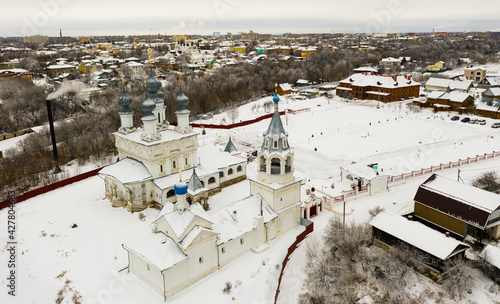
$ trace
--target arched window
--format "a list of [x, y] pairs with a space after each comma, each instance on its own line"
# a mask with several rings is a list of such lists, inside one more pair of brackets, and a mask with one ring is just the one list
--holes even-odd
[[188, 196], [186, 199], [186, 201], [190, 204], [192, 204], [193, 201], [191, 196]]
[[241, 165], [237, 167], [237, 172], [241, 172], [242, 170], [242, 166]]
[[274, 145], [274, 149], [277, 149], [278, 148], [278, 144], [277, 140], [274, 140], [274, 144], [272, 145]]
[[231, 167], [228, 171], [228, 175], [229, 175], [233, 174], [233, 170]]
[[278, 158], [273, 158], [271, 161], [271, 174], [278, 175], [281, 173], [281, 168], [280, 159]]
[[211, 184], [216, 182], [215, 178], [214, 177], [210, 177], [208, 180], [208, 184]]
[[283, 138], [283, 147], [286, 148], [287, 148], [287, 139], [285, 138]]
[[172, 189], [168, 191], [167, 194], [167, 198], [174, 196], [175, 196], [175, 191], [176, 190]]
[[173, 167], [175, 170], [176, 166], [176, 161], [173, 161]]
[[219, 174], [219, 178], [223, 178], [224, 176], [224, 172], [220, 171]]

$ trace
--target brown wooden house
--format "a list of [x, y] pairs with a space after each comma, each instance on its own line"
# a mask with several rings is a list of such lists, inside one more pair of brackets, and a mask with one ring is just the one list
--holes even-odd
[[378, 100], [382, 102], [393, 102], [419, 96], [420, 84], [412, 80], [410, 76], [405, 75], [393, 76], [377, 75], [365, 73], [358, 73], [352, 75], [344, 80], [340, 81], [339, 85], [336, 90], [336, 94], [339, 95], [343, 92], [349, 92], [354, 98], [361, 99], [365, 99]]
[[500, 238], [500, 195], [475, 187], [455, 181], [433, 174], [418, 189], [414, 199], [414, 215], [421, 221], [438, 230], [445, 232], [458, 239], [463, 239], [467, 236], [473, 237], [479, 240], [484, 239], [496, 239]]

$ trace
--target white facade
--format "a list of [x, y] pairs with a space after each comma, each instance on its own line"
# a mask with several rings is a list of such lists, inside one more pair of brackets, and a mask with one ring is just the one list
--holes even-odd
[[[219, 169], [210, 171], [209, 166], [199, 165], [194, 169], [185, 170], [182, 175], [190, 179], [189, 185], [179, 181], [179, 175], [172, 174], [157, 178], [149, 178], [147, 166], [135, 166], [129, 157], [125, 159], [137, 177], [129, 180], [141, 179], [150, 181], [156, 189], [152, 195], [160, 195], [164, 204], [152, 225], [153, 234], [123, 245], [128, 252], [129, 260], [128, 269], [157, 291], [166, 299], [204, 277], [226, 265], [249, 251], [259, 252], [267, 249], [267, 242], [300, 224], [300, 181], [293, 177], [293, 153], [286, 144], [279, 149], [286, 149], [289, 161], [287, 170], [273, 170], [271, 183], [264, 173], [262, 180], [250, 180], [250, 195], [244, 199], [208, 209], [198, 202], [190, 203], [187, 196], [214, 190], [216, 185], [229, 184], [246, 178], [246, 161], [234, 162], [237, 156], [232, 153], [224, 152], [216, 158], [210, 156], [210, 164]], [[274, 116], [269, 130], [282, 129], [279, 113]], [[260, 152], [270, 160], [275, 153], [266, 153], [264, 144]], [[211, 155], [210, 149], [204, 146], [202, 155]], [[148, 155], [150, 150], [146, 144], [141, 155]], [[199, 184], [196, 189], [190, 188], [195, 180]], [[191, 137], [183, 133], [179, 140]], [[219, 163], [230, 164], [222, 168]], [[174, 185], [173, 190], [167, 185]], [[125, 150], [121, 149], [121, 153], [125, 154]]]

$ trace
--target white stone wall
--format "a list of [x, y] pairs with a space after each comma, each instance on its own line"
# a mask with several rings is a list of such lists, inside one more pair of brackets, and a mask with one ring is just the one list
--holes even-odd
[[131, 251], [127, 251], [129, 252], [129, 257], [130, 261], [129, 270], [151, 286], [156, 291], [161, 294], [163, 293], [163, 277], [161, 271], [154, 266], [150, 264], [141, 257]]

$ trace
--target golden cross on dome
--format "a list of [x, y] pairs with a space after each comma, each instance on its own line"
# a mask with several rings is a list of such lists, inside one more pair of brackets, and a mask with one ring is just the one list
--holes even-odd
[[181, 178], [182, 171], [179, 167], [178, 171], [179, 173], [179, 180], [182, 181], [182, 176]]
[[277, 89], [278, 85], [279, 84], [275, 83], [275, 91], [277, 94]]
[[179, 83], [183, 82], [182, 81], [181, 76], [181, 72], [178, 73], [179, 77]]
[[124, 85], [124, 77], [123, 73], [121, 73], [122, 85], [123, 87]]
[[150, 66], [152, 66], [151, 59], [151, 49], [152, 48], [148, 47], [148, 54]]
[[144, 79], [144, 88], [146, 88], [146, 75], [145, 74], [143, 75]]

